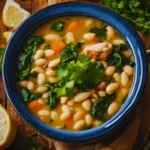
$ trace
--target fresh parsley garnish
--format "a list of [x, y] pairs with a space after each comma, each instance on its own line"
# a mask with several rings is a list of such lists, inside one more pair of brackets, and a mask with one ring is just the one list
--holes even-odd
[[51, 27], [51, 30], [58, 31], [56, 32], [61, 32], [63, 30], [64, 26], [64, 22], [60, 21], [57, 21], [59, 22], [55, 22]]
[[113, 10], [117, 12], [118, 14], [122, 16], [128, 20], [141, 32], [145, 34], [149, 34], [150, 32], [150, 1], [146, 0], [100, 0], [100, 1], [104, 6]]
[[103, 42], [106, 38], [106, 31], [107, 33], [106, 27], [98, 28], [99, 27], [94, 27], [90, 29], [90, 30], [91, 33], [95, 33], [96, 35], [100, 40], [100, 42]]

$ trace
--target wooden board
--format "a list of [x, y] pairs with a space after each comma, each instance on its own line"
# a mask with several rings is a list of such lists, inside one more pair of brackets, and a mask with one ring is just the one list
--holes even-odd
[[[149, 86], [147, 81], [147, 87], [144, 93], [143, 97], [131, 117], [133, 121], [128, 122], [128, 125], [124, 126], [126, 127], [125, 132], [123, 129], [123, 134], [119, 133], [117, 134], [118, 136], [111, 135], [110, 138], [108, 137], [109, 140], [104, 141], [100, 141], [96, 143], [88, 145], [72, 146], [72, 145], [59, 142], [51, 140], [47, 141], [46, 141], [42, 138], [40, 134], [37, 137], [38, 141], [47, 149], [62, 150], [79, 150], [98, 150], [105, 145], [105, 144], [110, 146], [112, 148], [117, 150], [121, 150], [124, 149], [120, 146], [125, 146], [126, 150], [134, 149], [138, 150], [140, 146], [139, 145], [139, 140], [141, 143], [145, 143], [149, 134], [150, 126], [150, 121], [147, 121], [149, 117], [150, 113], [150, 97], [148, 96], [149, 92]], [[17, 125], [17, 135], [15, 140], [12, 145], [7, 149], [10, 150], [19, 150], [22, 146], [27, 138], [31, 136], [32, 133], [34, 133], [34, 129], [29, 126], [16, 112], [8, 100], [3, 87], [3, 84], [1, 74], [0, 76], [0, 97], [2, 100], [0, 103], [6, 108]], [[54, 4], [58, 2], [68, 1], [70, 0], [16, 0], [22, 7], [32, 13], [32, 14], [36, 12], [42, 8], [46, 7], [46, 6]], [[8, 30], [10, 29], [6, 28], [2, 22], [2, 12], [5, 2], [5, 0], [0, 0], [0, 47], [4, 47], [6, 46], [6, 42], [2, 36], [3, 32]], [[89, 2], [97, 2], [97, 0], [93, 0]], [[147, 80], [150, 81], [150, 78]]]

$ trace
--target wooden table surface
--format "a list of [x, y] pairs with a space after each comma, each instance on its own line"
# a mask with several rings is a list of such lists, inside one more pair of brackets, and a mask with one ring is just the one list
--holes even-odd
[[[150, 113], [150, 109], [148, 109], [150, 105], [150, 98], [148, 95], [149, 90], [148, 86], [149, 86], [147, 82], [147, 87], [144, 93], [144, 95], [133, 114], [133, 123], [132, 127], [126, 129], [126, 133], [123, 133], [121, 137], [117, 142], [115, 137], [113, 144], [112, 142], [111, 147], [112, 147], [116, 144], [115, 142], [119, 143], [123, 142], [123, 145], [129, 143], [130, 143], [130, 146], [125, 150], [135, 149], [134, 147], [133, 149], [133, 144], [134, 144], [138, 147], [140, 147], [138, 143], [139, 141], [144, 143], [147, 139], [150, 127], [150, 121], [145, 121], [150, 117], [148, 117]], [[31, 135], [34, 131], [34, 129], [29, 126], [16, 112], [8, 100], [4, 90], [1, 74], [0, 76], [0, 97], [1, 101], [0, 102], [7, 110], [10, 114], [14, 121], [16, 122], [17, 126], [17, 135], [13, 143], [8, 149], [11, 150], [20, 150], [20, 148], [26, 139], [31, 136]], [[17, 2], [25, 9], [33, 14], [42, 8], [46, 7], [46, 6], [59, 2], [66, 1], [68, 0], [14, 0]], [[6, 42], [4, 38], [2, 37], [2, 33], [6, 31], [11, 30], [4, 26], [2, 22], [2, 16], [1, 18], [3, 8], [6, 1], [7, 0], [0, 0], [0, 47], [6, 47]], [[49, 149], [53, 149], [52, 146], [50, 143], [46, 142], [39, 136], [38, 135], [37, 139]], [[90, 146], [86, 148], [83, 149], [85, 150], [98, 150], [98, 148], [95, 148], [100, 143], [96, 143], [93, 147], [89, 148]], [[65, 148], [68, 147], [63, 144], [63, 146], [57, 150], [70, 150], [72, 148]], [[54, 141], [55, 148], [54, 149], [58, 149], [56, 148], [59, 143], [55, 142]], [[91, 0], [91, 2], [96, 2], [96, 0]], [[130, 137], [126, 136], [129, 132]], [[117, 149], [120, 150], [124, 150], [122, 149]], [[134, 132], [133, 134], [133, 130], [134, 128]], [[137, 147], [136, 150], [138, 150], [138, 148]], [[131, 126], [130, 123], [129, 126]]]

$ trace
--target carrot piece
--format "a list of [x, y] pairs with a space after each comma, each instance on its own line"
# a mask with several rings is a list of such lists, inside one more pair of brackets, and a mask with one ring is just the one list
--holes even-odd
[[64, 42], [60, 41], [61, 42], [56, 42], [52, 44], [52, 48], [55, 52], [59, 53], [65, 48], [66, 44]]
[[28, 109], [32, 112], [37, 111], [43, 107], [43, 105], [38, 103], [36, 100], [31, 102], [28, 104]]
[[71, 22], [67, 28], [67, 31], [71, 32], [75, 32], [79, 27], [79, 24], [76, 22]]

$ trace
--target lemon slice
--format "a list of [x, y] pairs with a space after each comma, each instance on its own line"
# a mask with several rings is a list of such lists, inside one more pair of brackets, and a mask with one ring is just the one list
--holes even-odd
[[10, 28], [14, 28], [14, 29], [18, 27], [24, 20], [30, 16], [30, 13], [28, 12], [22, 8], [21, 7], [20, 5], [13, 0], [7, 0], [3, 10], [2, 15], [3, 22], [5, 25], [6, 26]]
[[15, 137], [16, 133], [16, 128], [15, 124], [10, 117], [7, 111], [0, 105], [0, 150], [4, 150], [6, 148], [11, 144]]
[[7, 31], [3, 33], [3, 34], [4, 39], [5, 37], [7, 44], [9, 40], [13, 34], [13, 32], [9, 31]]

